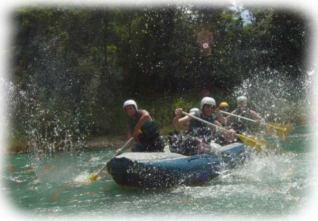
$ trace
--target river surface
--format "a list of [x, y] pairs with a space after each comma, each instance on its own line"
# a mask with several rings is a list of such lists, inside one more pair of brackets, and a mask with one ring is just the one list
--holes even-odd
[[276, 218], [283, 219], [293, 217], [302, 212], [310, 204], [312, 192], [316, 184], [313, 177], [315, 158], [311, 148], [314, 135], [309, 126], [296, 126], [294, 131], [289, 134], [287, 138], [272, 138], [267, 141], [273, 143], [279, 147], [284, 152], [276, 153], [270, 151], [266, 154], [260, 154], [253, 156], [243, 165], [233, 170], [222, 172], [219, 177], [203, 185], [195, 186], [180, 186], [169, 189], [159, 190], [123, 189], [104, 173], [96, 182], [88, 182], [87, 178], [101, 168], [105, 162], [111, 158], [115, 152], [115, 148], [104, 148], [99, 150], [74, 153], [59, 153], [45, 154], [40, 158], [35, 154], [24, 154], [12, 156], [6, 156], [2, 166], [1, 177], [1, 188], [6, 202], [15, 208], [17, 214], [30, 219], [39, 218], [57, 219], [74, 217], [75, 218], [133, 218], [183, 218], [199, 217], [208, 218], [221, 218], [258, 220], [262, 218]]

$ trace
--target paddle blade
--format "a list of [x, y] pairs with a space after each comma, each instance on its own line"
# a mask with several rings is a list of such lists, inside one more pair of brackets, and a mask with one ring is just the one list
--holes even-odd
[[255, 149], [260, 152], [263, 150], [263, 147], [267, 147], [267, 144], [265, 140], [261, 139], [255, 139], [242, 134], [237, 134], [237, 135], [240, 139], [243, 142], [248, 146], [249, 146]]
[[275, 132], [279, 135], [283, 136], [287, 136], [294, 128], [294, 126], [292, 125], [287, 125], [279, 124], [271, 122], [266, 123], [267, 127], [268, 125], [269, 130]]
[[92, 182], [96, 181], [96, 180], [98, 176], [97, 174], [94, 174], [87, 179]]

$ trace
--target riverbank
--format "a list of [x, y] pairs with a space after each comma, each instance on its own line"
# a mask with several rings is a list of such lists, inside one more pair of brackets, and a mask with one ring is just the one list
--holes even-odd
[[100, 137], [94, 137], [90, 138], [85, 141], [84, 142], [86, 147], [91, 150], [103, 148], [119, 148], [124, 145], [125, 141], [125, 138], [121, 136], [110, 137], [106, 137], [102, 136]]
[[13, 140], [7, 139], [8, 142], [3, 143], [2, 146], [3, 144], [2, 148], [4, 149], [3, 153], [5, 154], [3, 155], [14, 155], [23, 154], [28, 152], [27, 143], [28, 142]]
[[[103, 148], [119, 148], [124, 145], [126, 139], [122, 136], [114, 136], [110, 137], [106, 136], [101, 136], [99, 137], [91, 137], [85, 140], [80, 144], [76, 143], [74, 146], [74, 149], [77, 150], [83, 149], [88, 151], [91, 150], [95, 150]], [[28, 142], [24, 142], [18, 141], [20, 142], [9, 142], [4, 152], [4, 155], [12, 155], [25, 154], [30, 152], [30, 149], [27, 143]], [[56, 150], [56, 152], [62, 152], [61, 147], [60, 150]]]

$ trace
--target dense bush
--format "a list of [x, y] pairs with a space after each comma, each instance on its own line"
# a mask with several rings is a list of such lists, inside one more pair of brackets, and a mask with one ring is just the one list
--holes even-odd
[[[288, 102], [297, 103], [305, 98], [304, 77], [309, 67], [306, 55], [309, 50], [308, 44], [311, 32], [311, 21], [301, 12], [290, 10], [247, 8], [239, 10], [230, 9], [229, 5], [180, 5], [136, 8], [106, 7], [102, 9], [95, 7], [71, 7], [61, 5], [54, 7], [34, 6], [18, 8], [12, 14], [16, 32], [9, 53], [13, 62], [10, 75], [14, 86], [11, 91], [10, 118], [12, 136], [24, 139], [41, 139], [47, 142], [67, 137], [80, 140], [88, 136], [113, 135], [122, 134], [126, 121], [122, 108], [123, 101], [127, 99], [135, 99], [141, 107], [150, 111], [164, 133], [170, 130], [175, 108], [179, 106], [188, 110], [199, 105], [200, 98], [208, 94], [216, 98], [217, 102], [227, 101], [235, 108], [235, 97], [241, 93], [248, 95], [252, 106], [270, 119], [283, 119], [287, 122], [295, 120], [299, 112], [289, 109]], [[296, 98], [289, 95], [291, 88], [275, 85], [283, 78], [296, 79], [293, 86], [301, 97]], [[203, 52], [202, 43], [197, 37], [202, 35], [202, 30], [214, 36], [208, 52]], [[280, 87], [281, 91], [270, 94], [261, 91], [260, 89], [271, 91]], [[250, 14], [249, 20], [242, 20], [241, 12]], [[274, 100], [284, 100], [281, 106]], [[286, 119], [286, 113], [291, 116]]]

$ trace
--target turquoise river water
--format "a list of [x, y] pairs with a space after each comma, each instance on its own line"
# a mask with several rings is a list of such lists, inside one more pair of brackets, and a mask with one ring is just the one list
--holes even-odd
[[79, 218], [148, 218], [186, 218], [198, 216], [208, 218], [238, 218], [256, 220], [262, 218], [278, 218], [283, 219], [295, 216], [305, 208], [310, 200], [315, 183], [312, 179], [314, 159], [311, 149], [314, 134], [308, 126], [296, 126], [294, 131], [289, 134], [287, 138], [272, 138], [267, 141], [273, 143], [284, 152], [278, 153], [270, 152], [253, 156], [243, 165], [233, 170], [222, 172], [219, 177], [203, 185], [197, 186], [180, 186], [170, 189], [158, 190], [124, 189], [116, 184], [111, 178], [104, 174], [95, 182], [87, 182], [87, 178], [101, 167], [115, 152], [115, 148], [105, 148], [95, 151], [86, 151], [75, 153], [63, 153], [47, 154], [40, 158], [32, 154], [24, 154], [12, 156], [5, 156], [2, 167], [1, 176], [1, 189], [4, 200], [14, 208], [16, 213], [26, 218], [41, 218], [56, 219], [72, 217]]

